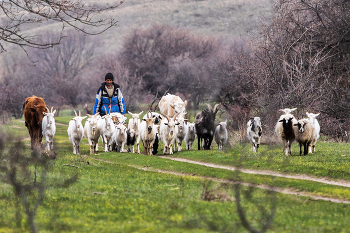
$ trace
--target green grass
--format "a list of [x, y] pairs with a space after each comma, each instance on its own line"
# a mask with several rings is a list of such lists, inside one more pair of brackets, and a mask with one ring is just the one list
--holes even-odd
[[[72, 154], [72, 146], [67, 137], [66, 126], [58, 125], [54, 143], [58, 158], [52, 166], [49, 178], [51, 183], [78, 172], [79, 180], [68, 188], [49, 187], [43, 205], [39, 207], [36, 220], [38, 228], [41, 232], [246, 232], [239, 223], [235, 203], [231, 201], [222, 202], [218, 201], [211, 202], [203, 201], [200, 197], [204, 180], [198, 177], [212, 177], [222, 179], [236, 179], [255, 184], [266, 184], [309, 192], [317, 195], [349, 199], [350, 189], [308, 181], [239, 173], [239, 178], [232, 172], [222, 169], [209, 168], [198, 165], [173, 161], [157, 157], [127, 153], [106, 153], [100, 152], [92, 157], [113, 162], [109, 163], [94, 159], [85, 159], [90, 164], [78, 162], [77, 156]], [[226, 165], [241, 165], [246, 168], [263, 169], [326, 176], [348, 179], [347, 168], [348, 159], [347, 144], [325, 143], [317, 143], [317, 153], [307, 156], [297, 157], [298, 148], [293, 146], [293, 156], [285, 158], [279, 145], [273, 146], [262, 145], [258, 154], [250, 152], [250, 146], [245, 144], [235, 146], [224, 153], [215, 149], [207, 151], [187, 151], [177, 152], [172, 156]], [[350, 225], [348, 221], [350, 205], [311, 200], [305, 197], [281, 194], [277, 194], [277, 211], [270, 232], [349, 232]], [[15, 221], [15, 210], [12, 191], [8, 185], [0, 184], [0, 232], [17, 232]], [[253, 226], [259, 227], [259, 211], [256, 203], [263, 203], [268, 206], [269, 200], [264, 190], [254, 188], [252, 200], [244, 198], [243, 205]], [[10, 129], [17, 135], [27, 139], [28, 133], [23, 123], [14, 119], [11, 125], [1, 127], [2, 132]], [[185, 173], [182, 181], [179, 176], [151, 171], [144, 171], [140, 168], [164, 170]], [[83, 154], [89, 154], [89, 147], [85, 138], [80, 149]], [[67, 124], [71, 116], [56, 117], [56, 122]], [[25, 215], [22, 215], [21, 231], [27, 231]], [[221, 191], [233, 197], [232, 187]], [[80, 168], [61, 166], [64, 164], [74, 164]]]

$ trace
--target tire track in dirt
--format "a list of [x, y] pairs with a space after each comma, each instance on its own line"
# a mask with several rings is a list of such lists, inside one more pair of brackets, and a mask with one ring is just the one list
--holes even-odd
[[[350, 204], [350, 200], [340, 199], [315, 195], [307, 192], [294, 190], [290, 188], [286, 188], [274, 187], [266, 185], [256, 185], [248, 183], [241, 183], [243, 182], [239, 183], [246, 186], [253, 186], [261, 189], [268, 190], [280, 193], [298, 196], [308, 197], [310, 199], [307, 199], [304, 203], [309, 200], [313, 201], [318, 200], [327, 201], [337, 203]], [[223, 179], [219, 179], [210, 177], [196, 176], [191, 174], [169, 171], [157, 169], [150, 167], [144, 167], [133, 165], [127, 165], [129, 166], [140, 170], [149, 171], [167, 174], [170, 174], [178, 176], [189, 176], [197, 178], [206, 180], [210, 180], [223, 183], [235, 183], [232, 181]], [[87, 156], [89, 155], [81, 155], [84, 157], [112, 164], [119, 164], [108, 160]], [[158, 156], [160, 157], [170, 159], [177, 160], [177, 158], [166, 157], [164, 156]], [[190, 160], [185, 161], [188, 162], [192, 160]]]
[[159, 157], [176, 161], [185, 162], [204, 166], [208, 167], [217, 168], [234, 171], [238, 169], [239, 170], [244, 173], [250, 174], [263, 175], [273, 176], [285, 178], [296, 179], [312, 181], [321, 183], [326, 184], [339, 186], [346, 187], [350, 188], [350, 181], [346, 180], [339, 179], [335, 180], [332, 180], [328, 178], [320, 178], [312, 176], [302, 174], [300, 175], [293, 175], [280, 173], [272, 171], [264, 170], [254, 170], [250, 169], [238, 168], [230, 166], [219, 165], [215, 164], [196, 161], [187, 159], [179, 158], [164, 156], [157, 156]]

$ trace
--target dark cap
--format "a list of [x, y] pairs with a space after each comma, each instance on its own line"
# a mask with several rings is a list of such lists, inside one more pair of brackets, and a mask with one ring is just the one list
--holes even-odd
[[107, 73], [105, 76], [105, 81], [108, 79], [112, 79], [110, 80], [114, 81], [114, 77], [112, 73]]

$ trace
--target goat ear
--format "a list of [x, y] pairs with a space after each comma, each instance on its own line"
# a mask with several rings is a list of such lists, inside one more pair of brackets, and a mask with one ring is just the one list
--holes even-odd
[[187, 100], [185, 100], [184, 103], [185, 106], [187, 106]]
[[164, 122], [164, 125], [168, 125], [169, 124]]
[[141, 119], [144, 121], [146, 121], [146, 119]]
[[175, 105], [171, 103], [170, 102], [170, 107], [175, 108]]
[[82, 120], [86, 118], [88, 116], [84, 116], [83, 118], [82, 116]]
[[53, 112], [53, 116], [55, 114], [56, 110], [54, 110]]
[[142, 110], [138, 115], [140, 115], [144, 112]]
[[282, 120], [277, 121], [279, 122], [283, 122], [283, 118]]

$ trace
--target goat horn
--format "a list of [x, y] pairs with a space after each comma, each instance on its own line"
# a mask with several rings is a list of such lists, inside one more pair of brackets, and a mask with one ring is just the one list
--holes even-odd
[[79, 117], [81, 117], [81, 113], [79, 109]]
[[160, 114], [166, 118], [169, 123], [170, 121], [168, 116], [161, 113]]
[[76, 118], [78, 116], [75, 110], [74, 111]]
[[212, 106], [210, 104], [206, 103], [205, 103], [208, 107], [209, 111], [213, 112], [212, 111]]
[[107, 115], [107, 110], [105, 106], [103, 106], [105, 110], [105, 111]]
[[216, 104], [214, 107], [214, 108], [213, 112], [217, 111], [217, 107], [221, 104]]
[[51, 114], [53, 111], [53, 107], [51, 107]]

